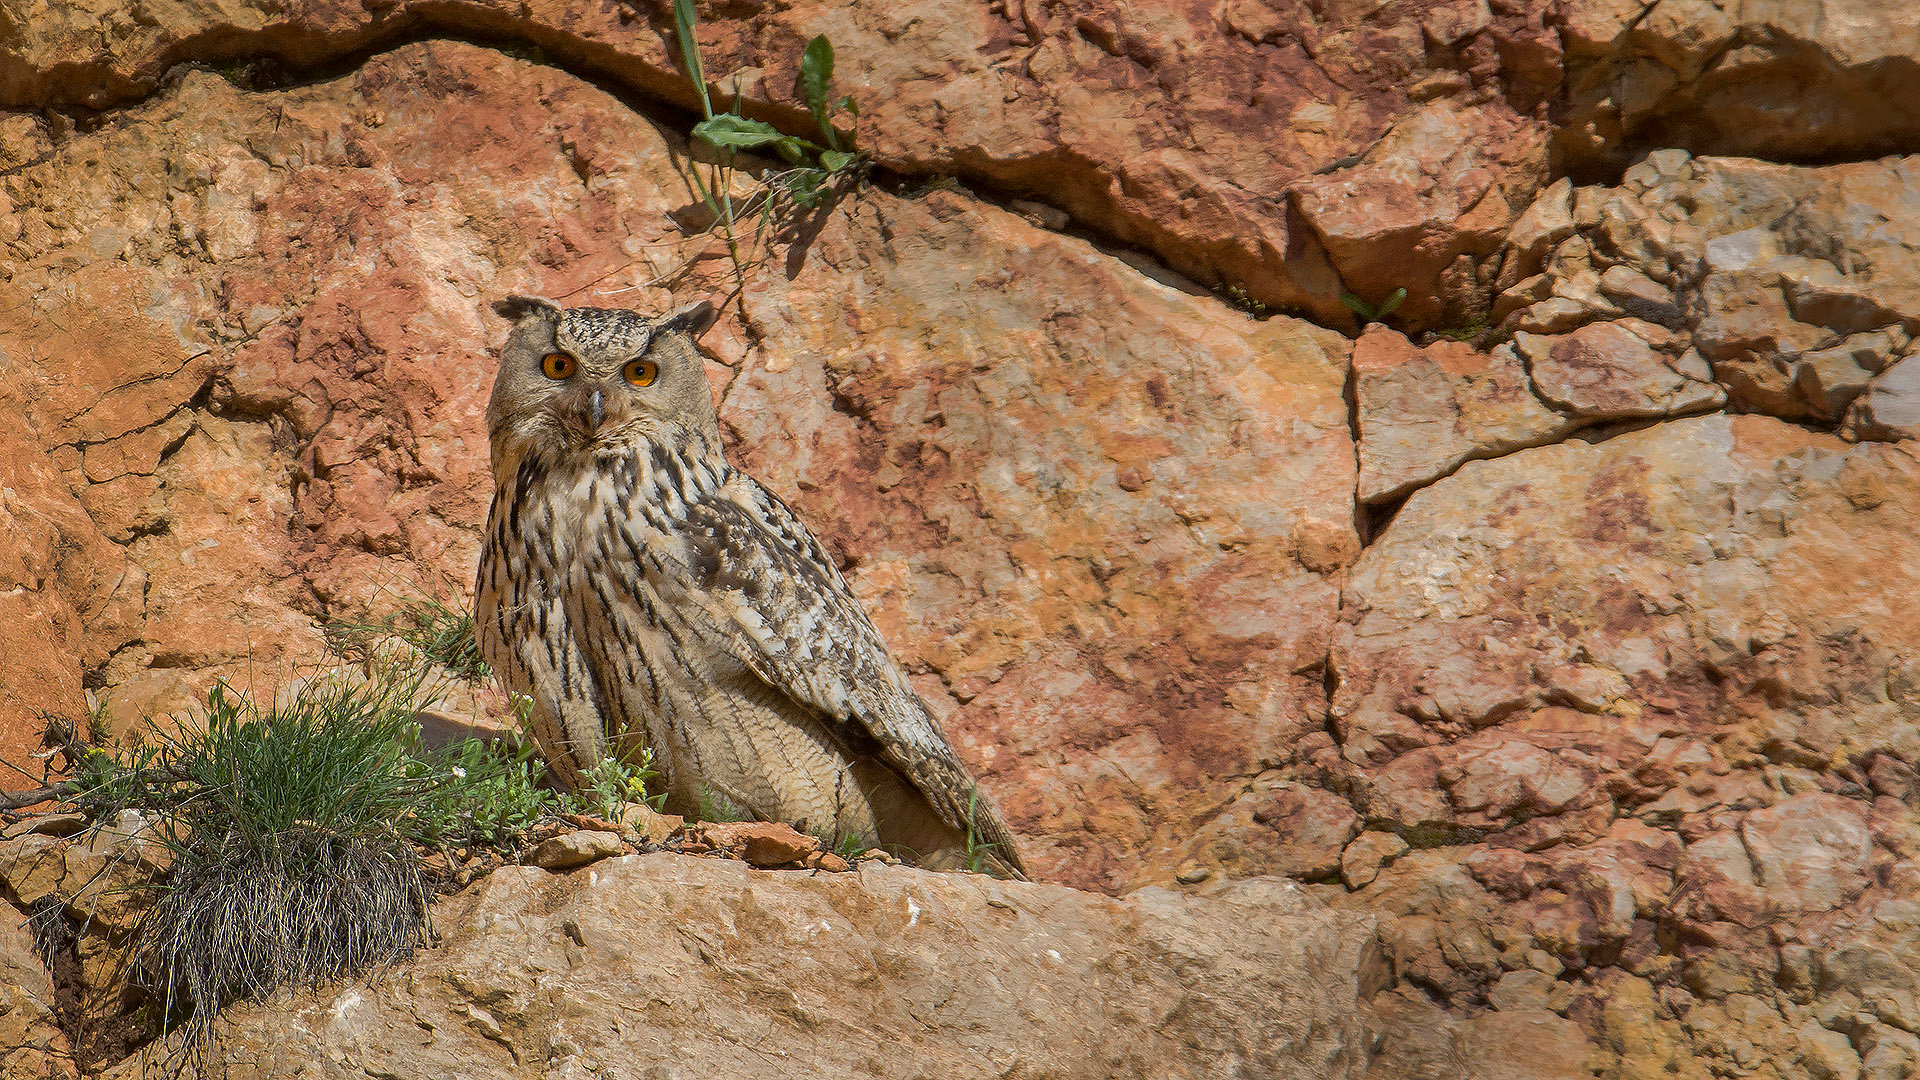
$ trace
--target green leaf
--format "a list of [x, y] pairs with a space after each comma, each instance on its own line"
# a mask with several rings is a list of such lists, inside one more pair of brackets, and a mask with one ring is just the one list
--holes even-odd
[[810, 109], [824, 123], [828, 106], [830, 88], [835, 62], [833, 45], [824, 34], [812, 39], [805, 48], [801, 68], [803, 90]]
[[818, 170], [809, 170], [794, 175], [786, 181], [786, 186], [795, 203], [804, 209], [812, 209], [819, 205], [825, 195], [821, 185], [826, 175]]
[[832, 123], [831, 84], [834, 67], [834, 52], [832, 44], [824, 34], [812, 39], [805, 48], [801, 69], [803, 90], [811, 112], [828, 146], [835, 151], [842, 149], [839, 136]]
[[1384, 319], [1396, 310], [1408, 295], [1406, 288], [1402, 287], [1397, 289], [1391, 294], [1379, 305], [1375, 318]]
[[711, 121], [713, 114], [694, 29], [696, 17], [693, 0], [674, 0], [674, 9], [676, 37], [688, 75], [693, 82], [700, 98], [703, 115]]
[[792, 139], [765, 122], [746, 118], [734, 113], [724, 113], [702, 121], [691, 130], [694, 136], [718, 148], [731, 149], [754, 149]]
[[1339, 298], [1342, 303], [1362, 319], [1369, 320], [1374, 319], [1374, 310], [1372, 306], [1355, 294], [1347, 292], [1341, 294]]
[[820, 165], [830, 173], [837, 173], [852, 164], [856, 157], [853, 153], [835, 150], [827, 150], [820, 153]]

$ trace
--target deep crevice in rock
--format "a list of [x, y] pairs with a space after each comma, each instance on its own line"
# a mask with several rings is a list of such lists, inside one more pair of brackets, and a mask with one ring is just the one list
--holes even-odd
[[1362, 548], [1368, 547], [1383, 534], [1413, 493], [1409, 491], [1406, 495], [1362, 505], [1359, 512], [1358, 529]]

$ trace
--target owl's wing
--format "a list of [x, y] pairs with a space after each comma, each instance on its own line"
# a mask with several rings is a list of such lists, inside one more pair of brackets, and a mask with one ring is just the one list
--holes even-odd
[[686, 613], [690, 629], [740, 662], [773, 687], [824, 715], [847, 746], [869, 750], [916, 785], [946, 824], [964, 833], [970, 827], [1000, 859], [1022, 874], [1026, 872], [1009, 831], [983, 795], [819, 542], [785, 503], [748, 476], [734, 471], [722, 488], [687, 501], [675, 543], [647, 545], [647, 555], [677, 562], [658, 575], [661, 592], [680, 601], [668, 608]]

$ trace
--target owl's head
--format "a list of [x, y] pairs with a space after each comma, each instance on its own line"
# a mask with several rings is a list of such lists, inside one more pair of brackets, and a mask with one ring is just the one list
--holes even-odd
[[550, 300], [512, 295], [494, 304], [495, 311], [516, 324], [503, 352], [487, 413], [495, 470], [537, 451], [547, 455], [630, 447], [641, 441], [680, 449], [699, 444], [716, 453], [719, 447], [718, 426], [702, 358], [693, 342], [715, 320], [716, 310], [705, 300], [656, 319], [628, 310], [584, 308], [564, 309]]

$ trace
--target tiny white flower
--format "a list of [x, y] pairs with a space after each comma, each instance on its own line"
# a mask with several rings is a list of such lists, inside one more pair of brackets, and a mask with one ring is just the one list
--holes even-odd
[[461, 767], [456, 766], [452, 768], [453, 775], [457, 778], [464, 779], [467, 774], [465, 769]]

